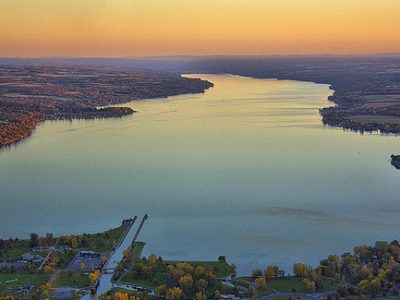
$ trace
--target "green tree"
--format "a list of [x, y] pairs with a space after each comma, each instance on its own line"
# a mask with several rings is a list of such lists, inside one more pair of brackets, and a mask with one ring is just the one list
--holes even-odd
[[37, 246], [38, 244], [38, 234], [34, 233], [31, 233], [30, 236], [30, 246], [33, 247]]
[[196, 287], [198, 291], [203, 291], [207, 288], [208, 284], [208, 281], [204, 279], [200, 279], [196, 281]]

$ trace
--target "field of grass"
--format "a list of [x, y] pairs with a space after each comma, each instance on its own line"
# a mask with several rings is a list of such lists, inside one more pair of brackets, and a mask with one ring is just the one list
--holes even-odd
[[118, 242], [125, 229], [125, 227], [121, 226], [101, 233], [91, 234], [87, 238], [87, 239], [89, 246], [85, 248], [87, 249], [85, 250], [89, 250], [102, 253], [110, 251]]
[[48, 276], [42, 273], [34, 273], [30, 274], [26, 273], [0, 273], [0, 296], [3, 296], [7, 288], [19, 285], [29, 284], [34, 286], [37, 287], [43, 284], [47, 281], [48, 277]]
[[56, 257], [58, 258], [57, 269], [65, 269], [72, 260], [74, 257], [74, 256], [73, 252], [65, 252], [53, 251], [51, 254], [52, 257]]
[[139, 278], [134, 271], [126, 274], [124, 276], [121, 282], [126, 283], [128, 283], [141, 286], [143, 287], [154, 288], [158, 286], [163, 284], [167, 285], [167, 274], [156, 273], [154, 277], [150, 279], [147, 279]]
[[273, 289], [277, 290], [281, 292], [290, 292], [294, 291], [299, 292], [307, 292], [303, 282], [303, 279], [299, 277], [286, 277], [284, 278], [275, 278], [268, 281], [267, 282], [267, 286]]
[[15, 260], [21, 257], [24, 253], [28, 251], [30, 247], [29, 244], [29, 240], [21, 240], [12, 248], [3, 250], [2, 253], [2, 257], [3, 257], [9, 260]]
[[56, 279], [53, 283], [54, 288], [55, 287], [74, 287], [81, 288], [89, 285], [89, 281], [88, 276], [86, 276], [79, 272], [67, 271], [63, 271], [58, 274], [58, 275]]
[[141, 259], [143, 250], [145, 246], [145, 243], [143, 242], [136, 242], [135, 246], [133, 250], [133, 256], [135, 261]]

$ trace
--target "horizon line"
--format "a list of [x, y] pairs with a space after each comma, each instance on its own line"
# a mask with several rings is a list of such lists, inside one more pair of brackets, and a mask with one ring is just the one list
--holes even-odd
[[357, 57], [380, 56], [400, 56], [400, 51], [398, 52], [384, 52], [362, 53], [341, 54], [327, 53], [296, 54], [216, 54], [194, 55], [152, 55], [122, 56], [56, 56], [0, 56], [0, 60], [11, 59], [24, 59], [29, 60], [52, 59], [169, 59], [180, 58], [184, 59], [207, 58], [253, 58], [292, 57]]

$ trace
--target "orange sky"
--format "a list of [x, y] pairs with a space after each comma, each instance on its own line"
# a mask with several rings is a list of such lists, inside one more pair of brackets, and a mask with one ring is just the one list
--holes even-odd
[[117, 57], [121, 56], [164, 55], [264, 54], [365, 53], [400, 52], [400, 0], [224, 0], [0, 0], [0, 56], [18, 57], [55, 56]]

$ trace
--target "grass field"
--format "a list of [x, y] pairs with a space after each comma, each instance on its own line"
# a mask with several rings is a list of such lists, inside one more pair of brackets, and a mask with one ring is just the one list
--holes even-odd
[[143, 242], [136, 242], [135, 246], [133, 250], [133, 256], [135, 261], [141, 259], [143, 250], [145, 246], [145, 243]]
[[[281, 278], [274, 278], [267, 281], [267, 294], [272, 293], [274, 289], [279, 292], [309, 292], [305, 287], [302, 277], [285, 277]], [[333, 281], [326, 278], [322, 278], [322, 284], [323, 286], [322, 291], [329, 291], [334, 290], [338, 288], [339, 284]], [[235, 279], [236, 283], [246, 287], [250, 286], [254, 281], [249, 277], [240, 277]]]
[[12, 248], [3, 250], [2, 252], [2, 256], [7, 259], [10, 260], [15, 260], [22, 256], [24, 253], [28, 251], [30, 247], [29, 244], [29, 240], [21, 240]]
[[154, 277], [155, 278], [147, 279], [143, 279], [138, 277], [134, 271], [126, 274], [123, 278], [122, 282], [124, 283], [128, 283], [138, 285], [143, 287], [154, 288], [158, 286], [163, 284], [167, 285], [167, 274], [156, 273]]
[[101, 233], [91, 234], [89, 235], [87, 239], [89, 246], [84, 248], [92, 251], [104, 253], [110, 251], [118, 242], [125, 229], [125, 227], [121, 226]]
[[43, 284], [47, 281], [48, 277], [48, 276], [42, 273], [35, 273], [31, 274], [23, 273], [0, 273], [0, 296], [4, 295], [5, 292], [7, 288], [20, 285], [29, 284], [34, 286], [37, 287]]
[[81, 288], [86, 286], [90, 284], [88, 277], [79, 272], [67, 271], [63, 271], [58, 274], [58, 276], [54, 282], [53, 281], [53, 286], [56, 287], [74, 287]]
[[281, 292], [290, 292], [294, 291], [301, 292], [305, 292], [307, 291], [304, 285], [303, 280], [302, 278], [298, 277], [287, 277], [285, 278], [275, 278], [268, 281], [267, 282], [267, 286]]

